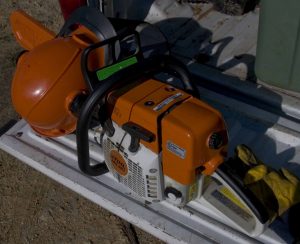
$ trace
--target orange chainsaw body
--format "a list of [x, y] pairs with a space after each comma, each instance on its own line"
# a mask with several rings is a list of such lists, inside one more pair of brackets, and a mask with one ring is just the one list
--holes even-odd
[[[154, 134], [155, 140], [152, 142], [141, 141], [141, 143], [149, 149], [157, 154], [162, 153], [162, 165], [164, 174], [183, 185], [190, 185], [195, 182], [197, 176], [200, 172], [208, 175], [212, 174], [223, 161], [227, 150], [227, 138], [226, 129], [221, 114], [216, 110], [199, 100], [181, 90], [153, 79], [151, 79], [133, 87], [129, 86], [128, 91], [124, 88], [121, 96], [119, 90], [111, 94], [108, 100], [113, 109], [111, 117], [114, 122], [121, 126], [128, 122], [131, 122], [138, 125]], [[222, 142], [215, 148], [210, 148], [209, 141], [213, 133], [219, 133], [222, 137]]]

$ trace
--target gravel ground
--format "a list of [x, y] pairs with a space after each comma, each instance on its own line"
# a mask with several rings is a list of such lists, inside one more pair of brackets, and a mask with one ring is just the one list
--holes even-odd
[[[38, 172], [32, 169], [4, 152], [0, 150], [0, 243], [39, 243], [43, 242], [52, 243], [132, 243], [125, 228], [126, 224], [119, 218], [55, 182]], [[52, 30], [57, 31], [63, 22], [57, 1], [53, 0], [46, 1], [40, 0], [2, 0], [0, 4], [0, 83], [1, 87], [0, 98], [0, 128], [12, 119], [18, 119], [12, 107], [10, 99], [10, 84], [15, 66], [15, 60], [20, 48], [13, 38], [8, 22], [8, 16], [14, 9], [22, 9], [40, 21]], [[135, 228], [139, 243], [163, 243], [147, 233]]]

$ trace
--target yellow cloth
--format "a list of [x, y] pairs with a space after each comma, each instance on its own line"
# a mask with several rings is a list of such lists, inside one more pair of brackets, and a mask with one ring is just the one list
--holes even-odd
[[[245, 164], [250, 168], [244, 177], [244, 184], [248, 186], [251, 191], [259, 198], [268, 210], [270, 215], [273, 217], [279, 216], [291, 207], [296, 204], [300, 202], [300, 182], [298, 178], [286, 169], [275, 170], [271, 168], [266, 166], [262, 161], [257, 158], [251, 150], [247, 146], [243, 145], [238, 145], [235, 151], [236, 156]], [[273, 203], [274, 195], [277, 200], [277, 203]]]

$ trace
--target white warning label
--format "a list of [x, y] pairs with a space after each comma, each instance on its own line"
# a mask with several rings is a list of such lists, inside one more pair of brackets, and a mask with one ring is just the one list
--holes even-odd
[[167, 149], [178, 156], [183, 159], [185, 159], [186, 155], [186, 150], [180, 147], [172, 142], [168, 140], [167, 143]]

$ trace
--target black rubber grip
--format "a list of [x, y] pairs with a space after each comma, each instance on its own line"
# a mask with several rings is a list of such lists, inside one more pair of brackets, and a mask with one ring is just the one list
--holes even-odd
[[[90, 71], [88, 67], [88, 59], [91, 52], [96, 49], [100, 48], [104, 46], [110, 45], [112, 48], [113, 55], [112, 56], [113, 62], [114, 64], [117, 60], [116, 59], [116, 55], [114, 55], [115, 51], [116, 43], [123, 38], [129, 35], [129, 33], [126, 33], [126, 35], [119, 35], [91, 45], [84, 50], [82, 54], [81, 61], [81, 69], [86, 82], [86, 84], [90, 92], [92, 92], [97, 85], [98, 80], [96, 79], [95, 78], [95, 70]], [[138, 33], [134, 31], [134, 32], [130, 33], [130, 35], [134, 35], [136, 37], [137, 45], [138, 48], [135, 56], [136, 56], [139, 60], [141, 56], [140, 49], [140, 45]], [[103, 68], [105, 67], [100, 67]]]

